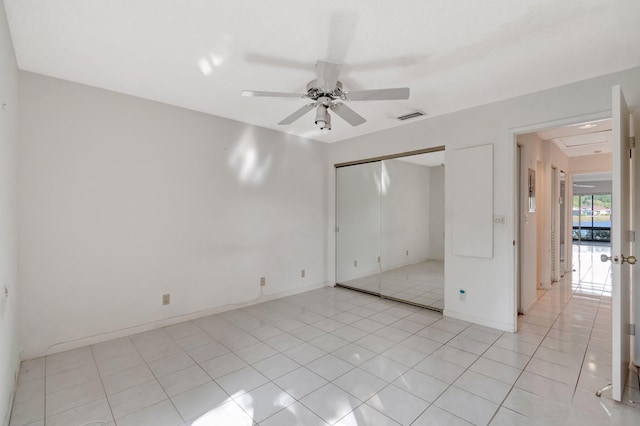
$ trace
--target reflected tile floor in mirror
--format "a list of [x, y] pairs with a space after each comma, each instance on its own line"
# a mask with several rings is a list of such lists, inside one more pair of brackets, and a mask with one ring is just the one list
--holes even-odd
[[444, 309], [444, 262], [434, 261], [430, 260], [397, 268], [381, 273], [348, 281], [341, 284], [346, 286], [397, 299], [424, 306], [435, 308], [440, 310]]
[[640, 407], [627, 401], [640, 400], [637, 379], [630, 376], [623, 404], [613, 402], [609, 391], [599, 399], [594, 392], [610, 382], [611, 360], [611, 294], [609, 265], [600, 263], [598, 250], [580, 245], [574, 255], [576, 271], [544, 293], [531, 312], [519, 318], [520, 333], [513, 334], [443, 317], [438, 313], [349, 290], [328, 287], [66, 352], [23, 362], [10, 425], [76, 426], [98, 420], [110, 425], [224, 426], [247, 425], [274, 426], [304, 425], [374, 426], [383, 425], [640, 425]]

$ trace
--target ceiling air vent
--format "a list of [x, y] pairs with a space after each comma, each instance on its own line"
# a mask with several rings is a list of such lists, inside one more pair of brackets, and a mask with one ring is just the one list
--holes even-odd
[[397, 117], [397, 119], [401, 121], [405, 121], [411, 119], [412, 119], [426, 115], [424, 112], [418, 111], [416, 111], [411, 113], [400, 116]]

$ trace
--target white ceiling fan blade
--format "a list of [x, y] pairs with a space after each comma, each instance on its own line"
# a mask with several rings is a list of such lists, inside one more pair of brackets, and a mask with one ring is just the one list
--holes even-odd
[[241, 96], [250, 97], [273, 97], [304, 98], [307, 96], [299, 94], [292, 93], [278, 92], [258, 91], [244, 90], [241, 92]]
[[333, 91], [336, 87], [338, 79], [340, 65], [336, 63], [318, 60], [316, 66], [317, 78], [317, 82], [316, 86], [321, 89], [327, 91]]
[[353, 126], [357, 126], [366, 122], [366, 119], [344, 104], [342, 103], [337, 103], [331, 106], [331, 110], [335, 112], [339, 116]]
[[348, 92], [344, 93], [343, 100], [354, 101], [381, 100], [395, 100], [408, 99], [410, 94], [410, 90], [407, 86], [403, 88], [377, 89], [369, 90], [363, 90]]
[[303, 116], [310, 111], [315, 108], [316, 103], [312, 103], [304, 106], [297, 110], [293, 113], [278, 123], [278, 125], [287, 125], [291, 124]]

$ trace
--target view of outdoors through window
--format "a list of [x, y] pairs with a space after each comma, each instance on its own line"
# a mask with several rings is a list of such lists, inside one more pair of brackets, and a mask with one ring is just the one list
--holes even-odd
[[573, 241], [593, 241], [610, 242], [611, 228], [611, 194], [588, 194], [586, 195], [575, 195], [573, 198]]

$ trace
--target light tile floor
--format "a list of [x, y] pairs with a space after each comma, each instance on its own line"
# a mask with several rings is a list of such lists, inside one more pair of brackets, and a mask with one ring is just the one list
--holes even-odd
[[430, 260], [397, 268], [377, 274], [355, 279], [342, 283], [347, 286], [418, 304], [442, 310], [444, 306], [444, 262]]
[[[581, 246], [575, 272], [544, 294], [530, 313], [520, 318], [520, 333], [511, 334], [447, 318], [433, 312], [343, 289], [325, 288], [99, 344], [24, 362], [21, 370], [11, 425], [116, 425], [195, 425], [252, 425], [269, 426], [310, 425], [486, 425], [640, 425], [640, 405], [613, 403], [608, 392], [598, 399], [594, 391], [610, 382], [610, 272], [607, 264], [599, 263], [600, 250]], [[624, 401], [640, 399], [636, 378], [631, 376]]]

